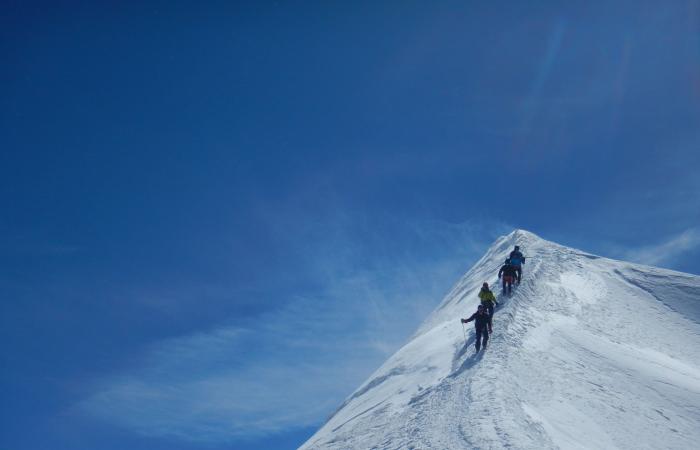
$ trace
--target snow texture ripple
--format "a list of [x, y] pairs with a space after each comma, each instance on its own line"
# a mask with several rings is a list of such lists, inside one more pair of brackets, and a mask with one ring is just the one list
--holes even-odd
[[[525, 231], [519, 230], [498, 239], [485, 255], [458, 283], [406, 344], [393, 355], [349, 398], [300, 449], [558, 449], [696, 449], [700, 440], [700, 277], [603, 258], [549, 242]], [[501, 303], [494, 316], [494, 331], [487, 352], [475, 353], [473, 325], [468, 323], [466, 346], [460, 319], [476, 311], [478, 292], [483, 281], [488, 281]], [[501, 295], [496, 274], [503, 260], [517, 243], [528, 257], [522, 283], [509, 298]]]

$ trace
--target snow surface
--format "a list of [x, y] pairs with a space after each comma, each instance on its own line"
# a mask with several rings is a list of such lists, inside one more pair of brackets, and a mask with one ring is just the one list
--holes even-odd
[[[482, 259], [463, 277], [405, 345], [392, 356], [345, 402], [301, 449], [438, 449], [505, 448], [528, 449], [685, 449], [700, 448], [700, 277], [603, 258], [549, 242], [521, 229], [497, 240]], [[476, 311], [480, 286], [486, 280], [497, 293], [496, 271], [516, 243], [527, 257], [522, 283], [509, 298], [500, 296], [494, 319], [494, 332], [487, 351], [475, 354], [473, 325], [468, 323], [466, 344], [460, 319]]]

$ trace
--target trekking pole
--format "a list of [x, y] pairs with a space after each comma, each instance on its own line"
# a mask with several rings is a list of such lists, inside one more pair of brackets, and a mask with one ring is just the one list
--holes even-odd
[[467, 344], [467, 340], [466, 331], [464, 325], [463, 321], [462, 323], [461, 321], [462, 325], [463, 331], [465, 342], [465, 347]]

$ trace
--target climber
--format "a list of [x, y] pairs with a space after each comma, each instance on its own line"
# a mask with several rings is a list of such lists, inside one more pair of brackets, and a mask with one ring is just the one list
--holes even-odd
[[484, 282], [480, 291], [478, 295], [481, 301], [481, 303], [487, 311], [489, 316], [489, 328], [493, 327], [492, 326], [492, 318], [494, 310], [494, 306], [498, 305], [496, 298], [492, 291], [490, 290], [487, 282]]
[[522, 276], [522, 266], [525, 262], [525, 258], [520, 251], [520, 246], [514, 246], [514, 250], [510, 253], [509, 257], [511, 264], [515, 267], [516, 271], [517, 279], [517, 284], [521, 284], [520, 283]]
[[467, 323], [473, 321], [475, 322], [475, 331], [476, 333], [475, 340], [476, 352], [480, 350], [482, 342], [483, 340], [483, 349], [486, 349], [489, 338], [489, 334], [492, 333], [492, 328], [489, 315], [483, 304], [479, 304], [476, 312], [467, 319], [461, 319], [461, 323]]
[[510, 295], [512, 292], [512, 286], [517, 276], [517, 270], [515, 266], [511, 264], [510, 259], [506, 259], [504, 265], [500, 269], [498, 273], [498, 278], [502, 280], [502, 287], [504, 295]]

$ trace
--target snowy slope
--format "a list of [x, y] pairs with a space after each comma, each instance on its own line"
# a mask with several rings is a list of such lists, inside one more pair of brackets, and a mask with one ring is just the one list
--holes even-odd
[[[625, 449], [700, 448], [700, 277], [607, 259], [545, 241], [529, 232], [519, 230], [497, 240], [487, 253], [460, 281], [402, 349], [396, 352], [344, 403], [301, 449], [434, 449], [501, 448], [536, 449], [558, 448]], [[474, 354], [472, 323], [467, 325], [467, 349], [459, 318], [473, 314], [478, 303], [477, 294], [483, 281], [488, 281], [496, 292], [496, 272], [514, 244], [519, 244], [528, 258], [522, 283], [510, 298], [504, 298], [494, 317], [494, 333], [486, 353]]]

